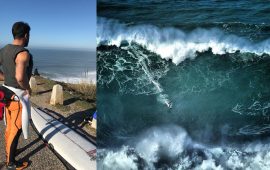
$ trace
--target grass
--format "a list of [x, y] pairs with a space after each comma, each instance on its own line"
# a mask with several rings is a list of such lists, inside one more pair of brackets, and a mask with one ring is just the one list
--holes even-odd
[[96, 84], [92, 83], [88, 83], [82, 82], [81, 83], [75, 84], [66, 84], [66, 87], [69, 89], [71, 89], [76, 92], [80, 93], [83, 97], [84, 98], [94, 100], [96, 99]]
[[[39, 83], [39, 84], [43, 86], [45, 90], [45, 92], [50, 90], [52, 89], [54, 85], [59, 84], [63, 86], [64, 94], [63, 92], [64, 101], [74, 98], [74, 101], [68, 101], [69, 105], [73, 103], [79, 108], [86, 109], [90, 107], [90, 108], [94, 108], [97, 106], [95, 105], [96, 99], [96, 84], [94, 83], [85, 82], [81, 81], [81, 82], [76, 84], [60, 82], [37, 76], [36, 78]], [[63, 106], [58, 105], [56, 108], [61, 110], [62, 111], [69, 111], [70, 109], [64, 104]]]
[[47, 89], [52, 89], [54, 85], [59, 84], [63, 86], [64, 90], [70, 91], [72, 95], [76, 95], [76, 94], [80, 96], [83, 100], [94, 101], [96, 100], [96, 85], [95, 83], [87, 82], [82, 81], [76, 84], [69, 83], [65, 83], [56, 81], [41, 77], [35, 77], [39, 80], [41, 80], [41, 81], [46, 88]]
[[[68, 117], [73, 114], [76, 113], [81, 112], [83, 117], [89, 114], [89, 109], [91, 113], [94, 110], [96, 110], [96, 84], [87, 82], [81, 82], [76, 84], [66, 83], [56, 81], [52, 80], [39, 76], [35, 77], [38, 83], [38, 93], [31, 99], [35, 100], [37, 105], [39, 104], [43, 107], [49, 108], [50, 109], [66, 117]], [[55, 84], [60, 84], [63, 88], [64, 105], [59, 104], [55, 105], [50, 105], [50, 94], [52, 89]], [[83, 128], [87, 133], [95, 137], [96, 135], [96, 130], [92, 128], [91, 127], [90, 125], [86, 124]], [[78, 126], [84, 125], [83, 124], [83, 123], [79, 125]]]
[[65, 105], [56, 104], [55, 107], [60, 110], [64, 112], [67, 112], [71, 110], [70, 106], [63, 106]]
[[[46, 78], [42, 78], [42, 81], [45, 85], [46, 83], [46, 87], [49, 89], [52, 89], [54, 85], [58, 84], [54, 81]], [[40, 78], [41, 78], [41, 77], [40, 76]]]
[[88, 103], [88, 102], [80, 100], [76, 102], [77, 107], [82, 108], [90, 108], [88, 107], [93, 108], [95, 107], [93, 105]]

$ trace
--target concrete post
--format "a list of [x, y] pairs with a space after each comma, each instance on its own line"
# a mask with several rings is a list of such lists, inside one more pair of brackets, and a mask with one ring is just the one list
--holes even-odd
[[53, 105], [59, 104], [63, 105], [63, 87], [61, 85], [57, 84], [58, 85], [54, 85], [53, 88], [50, 101], [50, 104]]
[[97, 121], [94, 117], [91, 124], [91, 125], [92, 128], [96, 129], [97, 127]]
[[37, 87], [38, 89], [37, 84], [35, 77], [31, 77], [29, 82], [30, 88], [31, 88], [33, 92], [37, 92]]

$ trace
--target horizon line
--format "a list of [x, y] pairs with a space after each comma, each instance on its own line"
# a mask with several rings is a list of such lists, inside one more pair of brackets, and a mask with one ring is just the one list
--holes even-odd
[[95, 53], [96, 49], [97, 48], [89, 47], [91, 48], [79, 47], [68, 47], [52, 46], [30, 46], [26, 48], [35, 49], [55, 49], [70, 50], [79, 50], [90, 51], [94, 51]]
[[[87, 51], [96, 52], [96, 48], [94, 47], [88, 47], [90, 48], [82, 47], [71, 47], [65, 46], [67, 47], [63, 46], [31, 46], [31, 45], [25, 48], [34, 49], [52, 49], [67, 50], [80, 50]], [[0, 44], [0, 48], [1, 48], [8, 44], [12, 44], [10, 43], [8, 43], [4, 45], [2, 44]]]

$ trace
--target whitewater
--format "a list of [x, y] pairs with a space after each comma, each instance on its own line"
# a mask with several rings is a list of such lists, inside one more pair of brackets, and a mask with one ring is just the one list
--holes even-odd
[[147, 170], [162, 169], [222, 169], [226, 170], [251, 169], [265, 170], [270, 168], [269, 142], [270, 128], [270, 74], [270, 45], [269, 4], [262, 2], [195, 1], [184, 2], [166, 1], [150, 1], [144, 2], [131, 0], [127, 2], [101, 0], [98, 4], [97, 33], [97, 92], [99, 113], [98, 144], [98, 169], [143, 169]]
[[229, 35], [220, 30], [216, 28], [212, 28], [208, 30], [202, 28], [198, 28], [187, 33], [175, 28], [159, 28], [155, 26], [151, 25], [144, 25], [128, 27], [120, 23], [116, 20], [109, 19], [103, 18], [99, 18], [97, 24], [97, 43], [100, 44], [112, 45], [121, 46], [121, 44], [135, 42], [143, 46], [147, 49], [158, 54], [162, 58], [167, 60], [171, 59], [173, 63], [178, 64], [188, 58], [192, 59], [196, 57], [196, 52], [203, 52], [211, 50], [213, 54], [217, 54], [222, 55], [222, 54], [239, 52], [244, 53], [253, 53], [257, 55], [268, 54], [270, 53], [270, 39], [267, 39], [261, 42], [255, 43], [251, 42], [244, 38], [239, 37], [235, 35]]
[[270, 157], [269, 150], [270, 152], [269, 139], [263, 142], [258, 141], [243, 145], [225, 146], [210, 146], [204, 145], [192, 140], [184, 129], [176, 125], [169, 125], [162, 127], [154, 127], [147, 130], [144, 133], [137, 137], [128, 146], [127, 144], [116, 150], [111, 150], [101, 149], [97, 151], [99, 156], [98, 160], [99, 164], [98, 167], [105, 170], [110, 169], [130, 169], [134, 170], [141, 169], [192, 169], [200, 170], [213, 169], [217, 170], [230, 169], [246, 169], [251, 170], [258, 169], [265, 170], [269, 169], [270, 165], [269, 161]]

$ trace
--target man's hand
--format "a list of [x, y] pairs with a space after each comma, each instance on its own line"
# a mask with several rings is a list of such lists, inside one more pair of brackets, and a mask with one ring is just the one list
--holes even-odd
[[31, 88], [30, 88], [26, 90], [26, 92], [29, 96], [30, 97], [32, 93], [32, 92]]
[[27, 89], [27, 91], [26, 89], [23, 95], [23, 96], [27, 95], [29, 99], [31, 96], [32, 90], [31, 89]]

